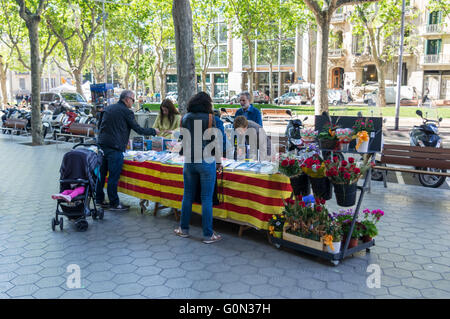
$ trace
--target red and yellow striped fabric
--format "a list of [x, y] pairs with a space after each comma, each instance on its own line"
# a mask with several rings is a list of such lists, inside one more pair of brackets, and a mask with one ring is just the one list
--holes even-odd
[[[283, 209], [282, 198], [288, 198], [292, 191], [289, 178], [279, 174], [272, 175], [252, 174], [241, 172], [229, 172], [225, 171], [222, 178], [218, 180], [218, 188], [223, 191], [223, 202], [213, 208], [213, 216], [232, 222], [249, 225], [261, 229], [268, 230], [268, 221], [273, 214], [281, 213]], [[142, 199], [147, 199], [161, 204], [168, 207], [181, 209], [183, 194], [183, 166], [164, 164], [156, 162], [135, 162], [126, 160], [124, 163], [118, 189], [121, 192]], [[200, 214], [202, 205], [194, 204], [193, 211]]]

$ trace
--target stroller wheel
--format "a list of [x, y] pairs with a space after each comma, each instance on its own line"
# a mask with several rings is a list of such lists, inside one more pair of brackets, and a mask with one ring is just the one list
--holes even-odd
[[78, 231], [83, 232], [87, 230], [88, 228], [88, 223], [87, 221], [83, 219], [84, 220], [80, 220], [75, 223], [76, 227]]
[[57, 219], [53, 218], [52, 217], [51, 224], [52, 231], [55, 231], [56, 224], [56, 220]]
[[96, 220], [98, 215], [95, 209], [92, 209], [91, 211], [91, 215], [93, 220]]
[[61, 231], [63, 231], [63, 220], [62, 216], [59, 220], [59, 226]]
[[98, 213], [97, 213], [100, 220], [102, 220], [104, 216], [104, 210], [103, 208], [99, 208]]

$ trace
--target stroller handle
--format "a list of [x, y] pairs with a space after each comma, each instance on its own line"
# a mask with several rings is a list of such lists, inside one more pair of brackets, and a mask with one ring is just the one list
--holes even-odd
[[59, 181], [61, 182], [59, 183], [82, 183], [86, 184], [90, 182], [88, 180], [80, 179], [63, 179]]
[[85, 143], [79, 143], [75, 145], [74, 145], [72, 149], [74, 149], [80, 146], [86, 146], [88, 147], [92, 146], [96, 146], [99, 150], [100, 146], [98, 144], [94, 143], [89, 144]]

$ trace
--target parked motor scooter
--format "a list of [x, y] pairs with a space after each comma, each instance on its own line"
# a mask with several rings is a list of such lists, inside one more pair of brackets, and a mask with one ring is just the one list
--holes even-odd
[[[423, 121], [422, 125], [418, 126], [414, 126], [410, 133], [410, 146], [429, 147], [442, 148], [442, 142], [438, 129], [439, 125], [443, 118], [439, 118], [438, 121], [428, 119], [423, 117], [423, 112], [417, 109], [416, 114], [421, 117]], [[440, 176], [423, 174], [419, 174], [419, 181], [423, 186], [428, 187], [436, 188], [442, 185], [445, 181], [446, 177], [444, 176]], [[446, 170], [437, 169], [429, 168], [415, 168], [421, 170], [441, 172], [446, 172]]]
[[[297, 118], [295, 119], [292, 118], [292, 113], [289, 109], [285, 112], [291, 117], [286, 128], [285, 134], [288, 138], [288, 151], [290, 152], [296, 150], [296, 155], [303, 146], [303, 142], [301, 138], [301, 129], [303, 128], [303, 124], [301, 120]], [[304, 117], [303, 122], [305, 122], [308, 118], [308, 117]]]

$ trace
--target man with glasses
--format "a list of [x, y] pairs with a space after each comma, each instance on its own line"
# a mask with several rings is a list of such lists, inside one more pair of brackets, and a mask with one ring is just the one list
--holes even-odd
[[[131, 109], [135, 101], [135, 96], [133, 91], [127, 90], [123, 90], [120, 96], [119, 102], [105, 108], [99, 128], [98, 139], [98, 143], [103, 151], [104, 155], [101, 171], [101, 180], [97, 187], [96, 198], [97, 204], [105, 208], [112, 210], [121, 211], [128, 210], [130, 207], [120, 203], [117, 191], [118, 184], [123, 164], [123, 152], [125, 152], [129, 140], [130, 130], [132, 129], [140, 135], [153, 136], [158, 134], [159, 130], [151, 128], [143, 128], [138, 125]], [[105, 201], [105, 196], [103, 190], [107, 173], [109, 171], [107, 191], [109, 200], [109, 205]]]

